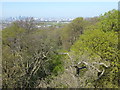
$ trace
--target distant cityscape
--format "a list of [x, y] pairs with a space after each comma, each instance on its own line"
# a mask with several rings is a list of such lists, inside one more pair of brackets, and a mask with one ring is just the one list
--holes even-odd
[[[43, 18], [33, 17], [33, 19], [34, 19], [36, 23], [45, 22], [49, 22], [62, 23], [67, 23], [71, 22], [74, 18]], [[25, 20], [27, 18], [31, 18], [29, 17], [24, 16], [21, 16], [17, 17], [13, 17], [5, 18], [1, 18], [1, 20], [0, 21], [3, 21], [1, 22], [0, 23], [0, 29], [3, 29], [11, 25], [12, 22], [21, 20]], [[50, 25], [46, 25], [48, 26], [43, 26], [45, 27], [52, 26]], [[39, 28], [42, 26], [37, 26]]]
[[[40, 18], [34, 17], [33, 16], [34, 20], [39, 21], [68, 21], [68, 22], [73, 20], [75, 18]], [[15, 17], [3, 18], [4, 21], [8, 21], [12, 22], [18, 20], [23, 20], [27, 18], [28, 18], [30, 17], [22, 16], [18, 16], [20, 17]]]

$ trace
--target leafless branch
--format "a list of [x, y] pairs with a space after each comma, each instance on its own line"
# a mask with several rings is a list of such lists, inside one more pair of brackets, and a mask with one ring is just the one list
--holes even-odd
[[60, 54], [64, 54], [68, 55], [71, 60], [73, 60], [72, 57], [68, 54], [70, 53], [58, 53]]
[[104, 74], [105, 70], [104, 68], [102, 72], [98, 77], [98, 79]]
[[87, 66], [91, 66], [92, 67], [99, 72], [102, 72], [94, 66], [84, 61], [82, 61], [77, 64], [79, 65], [81, 63], [83, 63]]
[[[101, 72], [101, 70], [100, 70], [93, 65], [91, 65], [94, 63], [94, 64], [103, 65], [106, 67], [109, 67], [104, 63], [100, 63], [94, 62], [92, 64], [87, 63], [88, 62], [82, 61], [77, 63], [79, 64], [78, 65], [82, 63], [83, 63], [87, 66], [90, 66], [99, 72]], [[69, 53], [58, 53], [60, 54], [64, 54], [68, 55], [71, 60], [73, 60], [71, 56], [70, 57]], [[104, 68], [102, 72], [99, 76], [99, 78], [104, 74], [105, 70]]]
[[101, 63], [93, 62], [93, 63], [101, 65], [105, 65], [103, 66], [108, 67], [105, 63]]

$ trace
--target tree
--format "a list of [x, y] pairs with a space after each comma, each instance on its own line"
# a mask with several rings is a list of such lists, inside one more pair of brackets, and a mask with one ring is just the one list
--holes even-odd
[[[91, 64], [94, 62], [97, 62], [100, 66], [97, 68], [101, 70], [104, 69], [105, 71], [100, 78], [95, 80], [95, 77], [94, 79], [95, 81], [94, 86], [97, 87], [103, 88], [104, 87], [111, 88], [109, 87], [114, 88], [118, 87], [119, 75], [118, 77], [120, 63], [119, 58], [120, 54], [119, 56], [118, 41], [118, 33], [115, 31], [119, 28], [117, 27], [116, 27], [118, 22], [112, 18], [110, 18], [111, 17], [115, 15], [116, 13], [116, 11], [112, 10], [114, 11], [110, 11], [103, 16], [99, 17], [102, 18], [104, 17], [100, 22], [104, 22], [102, 24], [102, 25], [99, 23], [98, 26], [98, 27], [101, 26], [103, 26], [103, 24], [107, 24], [101, 29], [100, 27], [99, 29], [95, 27], [93, 30], [93, 28], [90, 30], [85, 31], [85, 33], [84, 34], [80, 36], [79, 40], [73, 45], [71, 51], [73, 51], [73, 55], [75, 55], [78, 62], [81, 61], [82, 56], [87, 56], [82, 60], [84, 61]], [[114, 29], [109, 27], [113, 26], [110, 23], [112, 22], [107, 23], [107, 21], [105, 21], [109, 19], [109, 18], [111, 19], [108, 21], [112, 21], [115, 25]], [[109, 66], [109, 68], [106, 68], [100, 65], [100, 63], [108, 64]], [[95, 71], [91, 69], [93, 72]], [[106, 15], [108, 16], [110, 17], [107, 17], [106, 16]], [[113, 19], [113, 22], [112, 20]]]
[[119, 31], [118, 22], [118, 13], [119, 11], [114, 9], [110, 11], [105, 13], [104, 15], [101, 15], [99, 19], [100, 19], [100, 23], [99, 24], [101, 25], [99, 25], [102, 30], [106, 32], [109, 31], [114, 31], [118, 32]]
[[36, 29], [35, 21], [33, 17], [29, 17], [24, 20], [16, 21], [16, 24], [20, 27], [25, 29], [27, 34], [28, 33], [35, 31], [33, 30], [37, 30]]
[[[57, 55], [58, 45], [55, 38], [51, 35], [53, 32], [46, 30], [48, 31], [43, 30], [39, 31], [35, 30], [27, 32], [26, 33], [26, 28], [23, 27], [18, 25], [18, 23], [14, 23], [10, 28], [5, 28], [7, 29], [3, 30], [3, 54], [3, 87], [7, 88], [11, 88], [16, 87], [14, 88], [21, 87], [19, 88], [26, 87], [35, 87], [37, 84], [37, 80], [39, 80], [43, 79], [52, 74], [54, 75], [55, 73], [57, 76], [57, 73], [62, 71], [63, 68], [61, 59], [62, 58]], [[50, 67], [54, 65], [54, 67]], [[55, 61], [58, 60], [57, 62]]]
[[86, 21], [81, 17], [74, 19], [71, 23], [65, 26], [65, 28], [63, 28], [62, 33], [63, 47], [67, 49], [68, 51], [69, 49], [71, 46], [71, 45], [75, 44], [74, 43], [78, 38], [81, 34], [83, 34], [84, 29], [86, 25]]

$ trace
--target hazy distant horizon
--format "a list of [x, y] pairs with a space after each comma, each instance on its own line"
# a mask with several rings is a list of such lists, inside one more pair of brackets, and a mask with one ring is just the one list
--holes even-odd
[[67, 18], [84, 17], [91, 17], [98, 16], [113, 9], [118, 9], [118, 3], [116, 2], [3, 2], [2, 16], [5, 18], [12, 17], [27, 16], [27, 17], [32, 16], [30, 17], [46, 18]]

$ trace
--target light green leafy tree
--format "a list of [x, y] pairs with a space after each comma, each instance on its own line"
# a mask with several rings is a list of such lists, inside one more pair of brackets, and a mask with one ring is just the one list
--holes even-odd
[[[114, 88], [118, 87], [119, 83], [119, 78], [118, 74], [119, 74], [120, 61], [119, 56], [118, 41], [118, 32], [115, 32], [119, 30], [117, 24], [118, 26], [117, 17], [117, 10], [113, 10], [111, 11], [110, 11], [104, 15], [100, 17], [100, 21], [101, 20], [97, 27], [101, 27], [99, 29], [95, 27], [94, 29], [92, 28], [91, 30], [85, 31], [85, 33], [84, 34], [80, 36], [80, 38], [72, 47], [71, 51], [75, 52], [73, 53], [79, 58], [76, 58], [76, 60], [81, 61], [81, 56], [86, 54], [88, 53], [89, 55], [85, 58], [88, 58], [88, 61], [85, 61], [92, 64], [92, 62], [97, 62], [106, 64], [106, 63], [108, 64], [108, 68], [106, 68], [101, 65], [98, 67], [97, 68], [101, 70], [101, 69], [105, 69], [105, 71], [102, 76], [98, 79], [95, 80], [93, 85], [94, 87], [109, 88]], [[99, 57], [101, 59], [94, 59], [95, 57]], [[114, 27], [111, 26], [114, 24]]]

